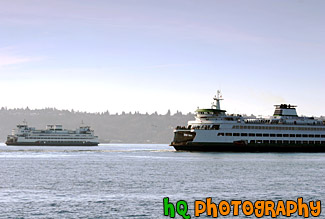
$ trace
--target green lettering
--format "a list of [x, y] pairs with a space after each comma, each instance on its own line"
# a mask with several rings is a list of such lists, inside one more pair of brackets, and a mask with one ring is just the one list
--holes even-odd
[[190, 219], [191, 217], [191, 216], [187, 214], [188, 206], [186, 201], [181, 200], [179, 201], [178, 201], [176, 205], [177, 211], [177, 213], [185, 219]]
[[164, 214], [165, 216], [169, 216], [169, 214], [171, 218], [175, 218], [175, 208], [173, 204], [171, 203], [169, 203], [169, 198], [167, 197], [166, 196], [163, 200], [164, 210]]

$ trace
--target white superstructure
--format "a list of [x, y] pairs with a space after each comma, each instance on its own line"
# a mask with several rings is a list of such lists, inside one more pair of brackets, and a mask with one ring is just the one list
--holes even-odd
[[239, 115], [227, 114], [225, 110], [220, 110], [220, 93], [218, 90], [218, 95], [214, 98], [215, 102], [210, 109], [198, 109], [194, 121], [189, 121], [187, 127], [177, 127], [174, 132], [175, 136], [171, 145], [178, 150], [229, 151], [321, 151], [325, 150], [325, 125], [324, 121], [310, 117], [299, 117], [296, 112], [296, 106], [285, 104], [275, 105], [276, 108], [273, 116], [269, 118], [252, 118]]
[[75, 130], [71, 130], [63, 129], [62, 125], [47, 125], [45, 129], [35, 129], [34, 127], [30, 127], [24, 122], [25, 124], [17, 125], [17, 129], [13, 129], [12, 134], [7, 137], [6, 145], [39, 145], [70, 146], [96, 146], [99, 144], [98, 137], [94, 135], [94, 131], [88, 126], [82, 125]]

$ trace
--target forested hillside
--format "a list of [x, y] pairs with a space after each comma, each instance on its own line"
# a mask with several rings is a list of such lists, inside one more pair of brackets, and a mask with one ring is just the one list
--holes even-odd
[[194, 119], [194, 114], [189, 113], [185, 115], [179, 112], [173, 115], [168, 112], [164, 115], [160, 115], [156, 113], [150, 114], [131, 113], [111, 114], [109, 112], [101, 113], [92, 113], [64, 110], [60, 110], [49, 108], [37, 110], [23, 109], [12, 109], [0, 108], [0, 141], [4, 142], [7, 136], [16, 125], [26, 120], [29, 126], [35, 127], [38, 129], [44, 129], [47, 124], [62, 124], [65, 129], [76, 129], [82, 122], [90, 126], [95, 130], [95, 134], [98, 135], [101, 143], [111, 142], [114, 143], [171, 143], [173, 136], [173, 129], [178, 125], [186, 125], [188, 120]]

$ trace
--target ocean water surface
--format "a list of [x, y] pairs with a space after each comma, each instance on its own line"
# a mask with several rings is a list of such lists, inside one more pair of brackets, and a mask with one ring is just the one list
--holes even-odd
[[[163, 215], [163, 198], [167, 197], [174, 203], [179, 200], [186, 200], [190, 206], [188, 212], [194, 219], [194, 201], [211, 197], [214, 202], [237, 200], [295, 200], [302, 196], [305, 202], [318, 200], [325, 201], [325, 153], [220, 153], [176, 152], [173, 148], [163, 144], [103, 144], [97, 147], [8, 147], [1, 143], [0, 148], [0, 218], [170, 218]], [[231, 215], [223, 218], [246, 218], [243, 216], [235, 217]], [[292, 218], [303, 218], [295, 214]], [[201, 218], [207, 218], [204, 213]], [[177, 215], [176, 218], [183, 218]]]

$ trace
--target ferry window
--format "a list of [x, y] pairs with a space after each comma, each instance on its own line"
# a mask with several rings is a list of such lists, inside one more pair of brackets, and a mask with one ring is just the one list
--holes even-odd
[[295, 134], [290, 134], [290, 137], [295, 137]]
[[306, 134], [301, 135], [304, 137], [308, 137], [308, 135]]
[[303, 141], [303, 144], [308, 144], [308, 141]]
[[262, 134], [261, 133], [257, 133], [256, 136], [258, 137], [262, 137]]
[[276, 144], [282, 144], [282, 141], [280, 140], [275, 141], [278, 143]]
[[264, 137], [269, 137], [269, 134], [264, 133], [263, 136]]
[[232, 133], [226, 133], [226, 136], [232, 136]]
[[255, 140], [251, 140], [250, 143], [255, 143]]
[[213, 125], [212, 128], [214, 130], [218, 130], [219, 129], [219, 125]]
[[302, 144], [302, 141], [296, 141], [296, 144]]
[[321, 141], [321, 144], [325, 144], [325, 141]]
[[295, 141], [290, 141], [290, 144], [295, 144]]
[[241, 133], [241, 136], [247, 136], [247, 133]]
[[218, 133], [218, 136], [224, 136], [224, 133]]
[[309, 144], [314, 144], [314, 141], [309, 141]]
[[315, 144], [320, 144], [322, 142], [319, 141], [315, 141]]
[[283, 134], [283, 137], [289, 137], [289, 134]]
[[272, 144], [275, 144], [277, 142], [274, 140], [270, 140], [271, 145]]
[[240, 136], [240, 133], [233, 133], [233, 136]]
[[325, 135], [321, 135], [322, 138], [325, 138]]
[[302, 137], [302, 135], [300, 134], [296, 134], [296, 137]]
[[309, 134], [309, 137], [316, 137], [312, 134]]
[[249, 133], [249, 136], [254, 137], [255, 137], [255, 133]]
[[256, 143], [262, 143], [262, 140], [257, 140]]
[[289, 141], [283, 141], [283, 144], [289, 144]]
[[264, 140], [263, 143], [269, 144], [271, 142], [268, 140]]
[[277, 137], [282, 137], [282, 134], [277, 134]]
[[270, 137], [276, 137], [276, 135], [274, 134], [270, 134]]

